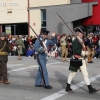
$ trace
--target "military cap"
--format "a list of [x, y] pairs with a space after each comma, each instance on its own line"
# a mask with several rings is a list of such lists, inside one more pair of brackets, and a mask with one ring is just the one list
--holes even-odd
[[6, 33], [5, 32], [1, 32], [0, 35], [0, 37], [5, 37], [6, 35]]
[[81, 26], [80, 26], [76, 28], [75, 31], [76, 32], [82, 32], [80, 33], [84, 34], [84, 28]]
[[62, 37], [67, 35], [65, 34], [64, 32], [61, 36]]
[[42, 33], [44, 35], [49, 35], [47, 34], [51, 32], [47, 30], [43, 30]]
[[22, 38], [22, 35], [19, 35], [19, 38]]

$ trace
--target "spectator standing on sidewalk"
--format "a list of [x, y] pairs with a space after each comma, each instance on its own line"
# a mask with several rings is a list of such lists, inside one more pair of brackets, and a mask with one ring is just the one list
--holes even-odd
[[22, 60], [21, 55], [22, 53], [23, 55], [23, 50], [25, 50], [24, 41], [23, 43], [22, 36], [20, 34], [16, 42], [15, 43], [17, 46], [18, 55], [17, 59], [20, 60]]

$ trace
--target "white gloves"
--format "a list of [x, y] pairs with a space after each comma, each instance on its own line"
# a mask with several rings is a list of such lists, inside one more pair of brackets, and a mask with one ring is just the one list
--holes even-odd
[[81, 55], [84, 56], [86, 55], [87, 57], [89, 54], [89, 52], [87, 51], [82, 51]]

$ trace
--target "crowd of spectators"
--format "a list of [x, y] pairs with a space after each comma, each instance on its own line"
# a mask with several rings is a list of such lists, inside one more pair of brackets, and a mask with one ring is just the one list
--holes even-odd
[[[35, 52], [34, 48], [34, 44], [37, 38], [34, 36], [22, 36], [22, 40], [24, 43], [25, 48], [23, 52], [23, 56], [25, 56], [29, 57], [33, 56]], [[8, 35], [7, 38], [9, 42], [12, 49], [12, 51], [9, 55], [13, 56], [17, 56], [18, 54], [16, 42], [18, 40], [19, 36], [17, 34], [16, 36]]]
[[[90, 44], [94, 49], [95, 53], [94, 58], [98, 58], [100, 54], [100, 34], [96, 34], [90, 33], [88, 35], [84, 35], [83, 41], [84, 41], [85, 46], [87, 46], [88, 42], [88, 40], [90, 40]], [[36, 36], [22, 36], [22, 39], [24, 43], [25, 47], [24, 53], [23, 56], [31, 57], [34, 56], [35, 53], [34, 46], [36, 39], [37, 39]], [[54, 45], [55, 43], [56, 47], [55, 49], [51, 48], [51, 46], [48, 47], [48, 56], [53, 57], [57, 57], [61, 55], [60, 44], [61, 35], [57, 34], [54, 36], [52, 36], [52, 35], [47, 38], [50, 39], [53, 43]], [[8, 35], [7, 38], [12, 48], [12, 52], [8, 55], [12, 56], [16, 56], [18, 55], [17, 50], [17, 45], [16, 47], [15, 43], [17, 40], [19, 36], [17, 34], [16, 36], [12, 35]], [[68, 51], [68, 57], [71, 57], [73, 53], [72, 48], [72, 43], [74, 36], [72, 35], [66, 35], [66, 41], [67, 43], [66, 48]]]

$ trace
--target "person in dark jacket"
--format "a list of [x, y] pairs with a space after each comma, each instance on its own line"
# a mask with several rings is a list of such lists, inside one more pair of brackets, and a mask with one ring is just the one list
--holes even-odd
[[2, 32], [1, 34], [0, 32], [0, 83], [9, 84], [11, 83], [8, 81], [7, 74], [7, 65], [8, 57], [8, 53], [11, 52], [11, 49], [9, 45], [7, 40], [6, 39], [6, 33]]
[[90, 35], [87, 39], [87, 46], [86, 44], [87, 48], [88, 52], [89, 50], [89, 55], [87, 56], [88, 58], [88, 63], [93, 63], [93, 61], [92, 60], [95, 54], [94, 47], [92, 41], [92, 36]]
[[[86, 64], [87, 66], [86, 62], [87, 64], [87, 62], [85, 58], [85, 56], [89, 55], [89, 52], [88, 51], [84, 51], [83, 49], [84, 43], [82, 46], [80, 43], [76, 38], [72, 43], [72, 48], [73, 52], [74, 56], [73, 54], [73, 59], [81, 59], [82, 61], [82, 66], [78, 66], [78, 65], [77, 63], [77, 68], [75, 65], [71, 65], [70, 63], [69, 70], [71, 71], [68, 77], [67, 85], [66, 88], [66, 92], [73, 92], [73, 91], [70, 86], [72, 80], [78, 70], [80, 70], [82, 72], [84, 79], [85, 82], [88, 88], [90, 94], [92, 94], [98, 91], [100, 91], [92, 87], [92, 85], [90, 84], [87, 68]], [[77, 27], [75, 31], [76, 31], [77, 37], [82, 43], [84, 41], [82, 40], [84, 32], [83, 27]]]

